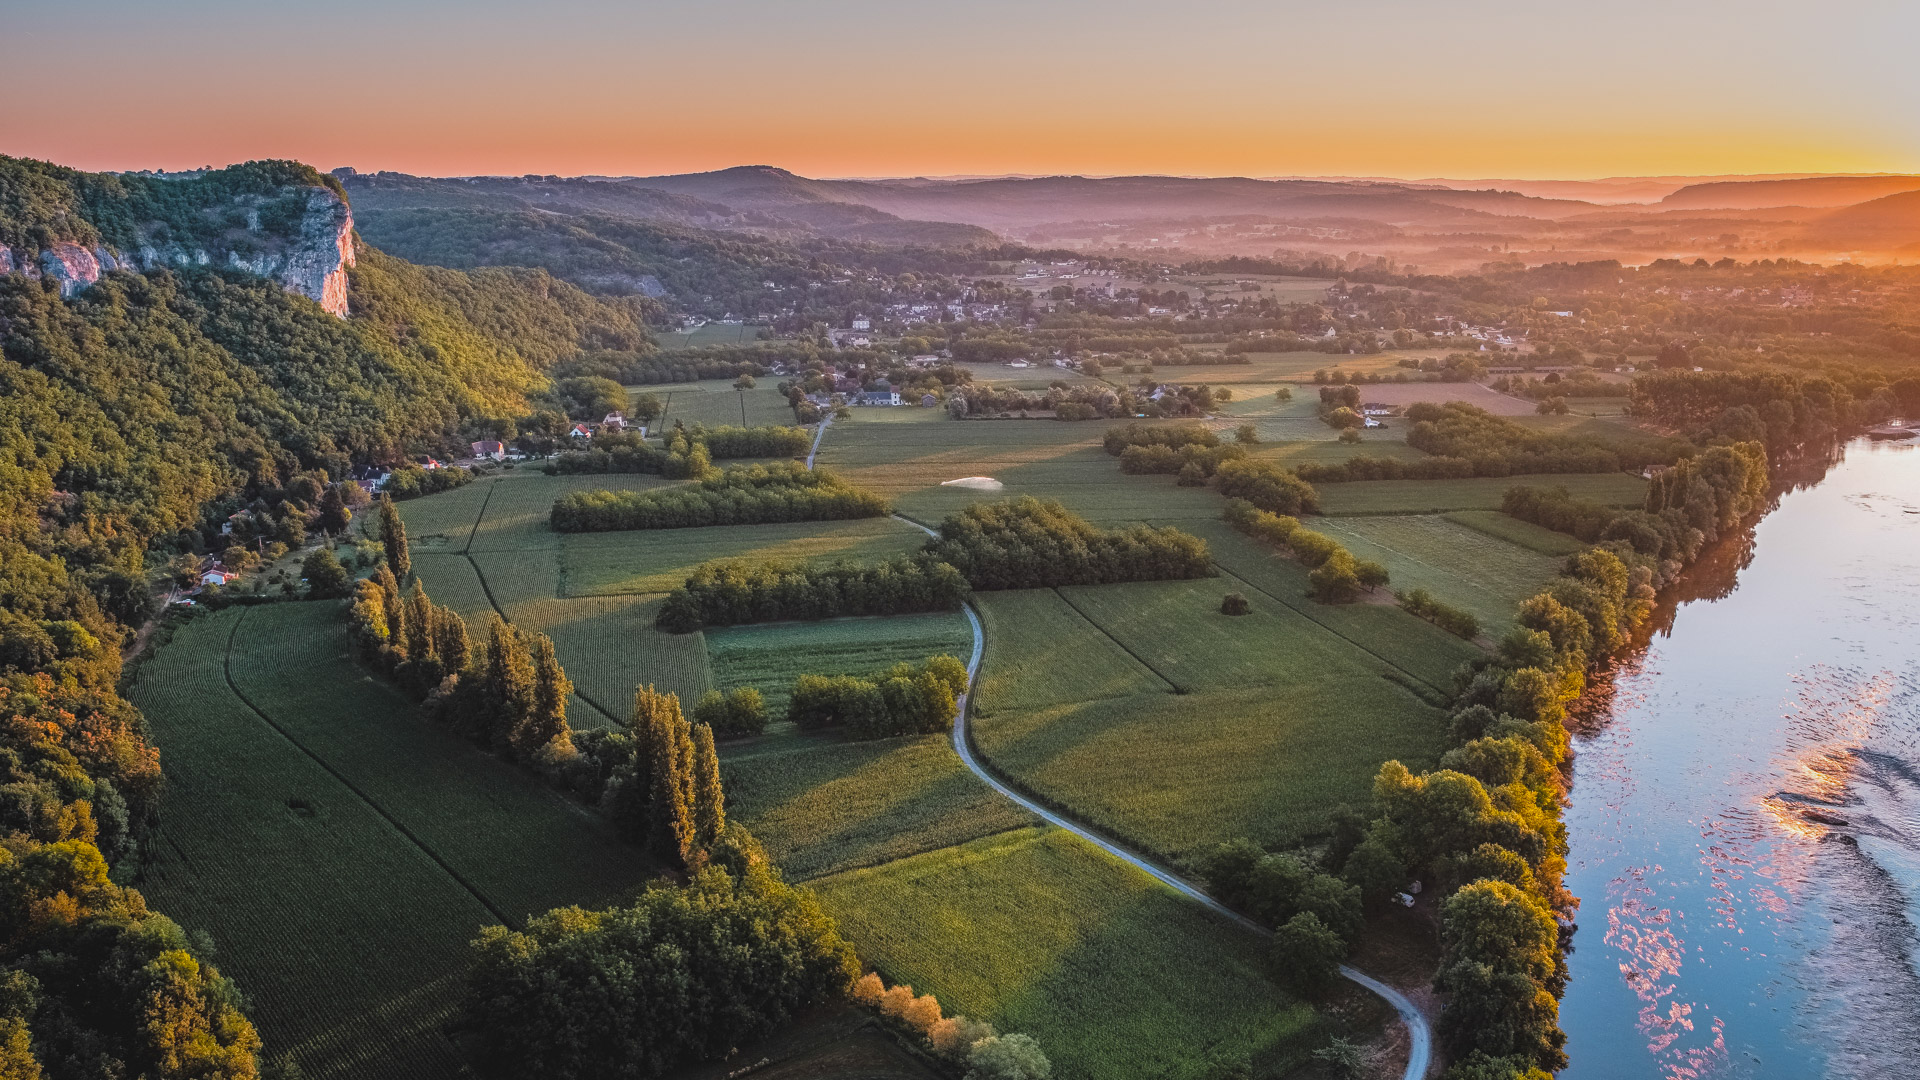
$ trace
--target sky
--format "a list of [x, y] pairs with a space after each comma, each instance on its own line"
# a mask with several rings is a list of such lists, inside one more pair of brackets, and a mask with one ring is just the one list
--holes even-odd
[[0, 152], [92, 169], [187, 168], [267, 157], [423, 174], [653, 175], [767, 163], [817, 177], [1028, 173], [1561, 178], [1799, 172], [1920, 172], [1919, 4], [1909, 0], [1615, 0], [1566, 3], [1555, 0], [1208, 0], [1202, 4], [1138, 0], [545, 0], [537, 5], [484, 0], [94, 0], [86, 4], [0, 0], [0, 39], [8, 68], [0, 101]]

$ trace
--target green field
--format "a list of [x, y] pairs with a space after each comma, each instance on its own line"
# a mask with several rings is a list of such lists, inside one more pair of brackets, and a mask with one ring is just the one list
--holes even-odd
[[1057, 829], [1029, 829], [814, 883], [825, 906], [889, 979], [937, 994], [947, 1012], [973, 1016], [1035, 1036], [1052, 1059], [1057, 1080], [1106, 1080], [1118, 1077], [1211, 1078], [1209, 1058], [1254, 1057], [1271, 1076], [1298, 1066], [1324, 1038], [1323, 1023], [1308, 1006], [1288, 999], [1263, 977], [1259, 967], [1260, 943], [1146, 876]]
[[[1179, 860], [1216, 841], [1247, 835], [1271, 844], [1295, 844], [1321, 831], [1333, 807], [1365, 802], [1372, 776], [1385, 758], [1430, 762], [1439, 752], [1443, 716], [1406, 688], [1440, 667], [1429, 663], [1402, 670], [1272, 597], [1245, 588], [1253, 611], [1237, 618], [1219, 614], [1219, 604], [1232, 579], [1061, 588], [1059, 608], [1028, 594], [988, 595], [982, 605], [999, 623], [1032, 610], [1038, 613], [1034, 630], [997, 637], [990, 626], [981, 680], [983, 706], [971, 728], [977, 748], [996, 768], [1044, 798], [1139, 846]], [[1377, 608], [1377, 614], [1421, 637], [1439, 632], [1396, 610]], [[1089, 693], [1081, 700], [1063, 700], [1064, 681]]]
[[1315, 524], [1359, 557], [1378, 561], [1390, 569], [1393, 589], [1425, 588], [1442, 602], [1471, 611], [1480, 621], [1483, 633], [1497, 640], [1509, 626], [1517, 604], [1537, 591], [1559, 573], [1561, 560], [1437, 515], [1379, 516], [1330, 519]]
[[972, 633], [966, 618], [957, 612], [874, 618], [844, 618], [811, 623], [790, 623], [722, 628], [703, 632], [715, 686], [724, 689], [754, 687], [761, 691], [772, 717], [784, 717], [791, 685], [800, 674], [865, 675], [883, 671], [897, 662], [919, 663], [933, 655], [948, 654], [966, 662], [972, 650]]
[[735, 391], [731, 380], [704, 380], [697, 383], [658, 387], [631, 387], [635, 392], [651, 392], [662, 399], [666, 411], [654, 422], [654, 430], [661, 431], [671, 427], [677, 421], [690, 425], [700, 423], [710, 427], [721, 426], [791, 425], [795, 423], [795, 415], [786, 398], [774, 388], [770, 378], [751, 390]]
[[1447, 480], [1396, 480], [1317, 484], [1322, 512], [1328, 515], [1441, 513], [1462, 510], [1499, 510], [1504, 492], [1512, 486], [1564, 487], [1577, 497], [1615, 506], [1639, 506], [1645, 499], [1646, 480], [1623, 472], [1600, 474], [1564, 474], [1487, 477]]
[[752, 344], [758, 340], [758, 334], [762, 327], [754, 324], [710, 322], [687, 330], [673, 331], [655, 331], [656, 340], [662, 349], [680, 349], [722, 345]]
[[[854, 482], [891, 498], [901, 514], [932, 525], [972, 502], [1026, 495], [1059, 500], [1088, 519], [1103, 522], [1217, 516], [1219, 497], [1205, 489], [1175, 487], [1172, 477], [1127, 477], [1120, 473], [1117, 462], [1099, 444], [1109, 422], [1003, 421], [945, 421], [921, 424], [835, 424], [823, 441], [818, 462]], [[941, 486], [947, 480], [984, 475], [1001, 481], [1004, 490], [988, 491]]]
[[[992, 791], [965, 770], [946, 735], [937, 734], [868, 741], [850, 741], [831, 734], [803, 734], [782, 723], [763, 736], [724, 743], [720, 754], [730, 816], [746, 824], [790, 878], [803, 880], [836, 871], [880, 864], [1034, 823], [1033, 816]], [[865, 953], [866, 943], [850, 938]]]
[[1575, 537], [1526, 522], [1497, 511], [1459, 511], [1444, 515], [1449, 521], [1546, 555], [1564, 556], [1583, 550], [1587, 545]]
[[979, 717], [1058, 704], [1157, 693], [1171, 694], [1175, 688], [1122, 648], [1073, 607], [1054, 589], [983, 592], [973, 598], [982, 618], [988, 653], [973, 690], [972, 714]]
[[467, 942], [480, 926], [570, 903], [603, 905], [635, 892], [653, 873], [641, 855], [613, 839], [603, 823], [518, 770], [419, 720], [409, 702], [365, 673], [349, 655], [340, 605], [311, 602], [195, 617], [133, 674], [128, 690], [165, 750], [168, 803], [139, 888], [190, 931], [208, 933], [219, 948], [222, 966], [246, 992], [271, 1056], [290, 1051], [309, 1077], [449, 1077], [466, 1074], [441, 1030], [457, 1001]]
[[888, 559], [918, 550], [928, 540], [924, 532], [903, 522], [884, 517], [854, 520], [663, 530], [568, 534], [561, 538], [559, 591], [567, 597], [665, 593], [679, 587], [702, 562], [732, 558], [772, 559], [826, 563], [843, 560], [859, 563]]

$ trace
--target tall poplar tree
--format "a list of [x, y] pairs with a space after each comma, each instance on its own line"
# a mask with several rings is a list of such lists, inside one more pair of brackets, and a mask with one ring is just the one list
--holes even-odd
[[380, 519], [381, 537], [387, 565], [397, 580], [404, 581], [410, 572], [410, 551], [404, 524], [390, 496], [382, 493], [380, 505]]
[[725, 830], [724, 795], [712, 728], [705, 723], [693, 727], [693, 814], [696, 844], [701, 851], [710, 850]]
[[414, 667], [415, 677], [429, 685], [437, 683], [441, 674], [434, 626], [436, 611], [425, 590], [422, 582], [416, 578], [406, 600], [405, 612], [408, 660]]
[[556, 739], [565, 738], [570, 734], [566, 713], [568, 697], [573, 693], [573, 685], [559, 662], [552, 642], [545, 634], [531, 635], [531, 658], [534, 674], [533, 700], [531, 711], [514, 731], [513, 737], [516, 753], [523, 758], [529, 758]]
[[535, 674], [527, 648], [520, 634], [496, 613], [490, 615], [484, 686], [490, 740], [497, 749], [513, 750], [511, 735], [533, 710]]
[[395, 576], [388, 567], [382, 566], [373, 578], [379, 588], [388, 630], [388, 645], [394, 652], [396, 661], [406, 660], [409, 637], [406, 606]]
[[466, 623], [457, 613], [447, 608], [435, 608], [434, 621], [434, 637], [436, 650], [447, 674], [460, 674], [466, 670], [472, 660], [472, 650]]

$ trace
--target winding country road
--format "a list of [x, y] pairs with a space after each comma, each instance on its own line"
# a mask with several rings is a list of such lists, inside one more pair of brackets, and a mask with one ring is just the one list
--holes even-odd
[[[1235, 912], [1180, 876], [1027, 796], [988, 770], [975, 756], [967, 735], [968, 703], [984, 655], [984, 627], [970, 603], [963, 610], [972, 628], [973, 644], [968, 666], [969, 692], [959, 696], [953, 734], [953, 746], [968, 770], [998, 793], [1051, 824], [1085, 840], [1243, 928], [1264, 937], [1273, 931]], [[1423, 1080], [1431, 1062], [1432, 1035], [1429, 1021], [1412, 1000], [1398, 990], [1344, 963], [1339, 973], [1385, 1000], [1396, 1010], [1410, 1037], [1409, 1060], [1402, 1080]], [[896, 514], [895, 518], [937, 537], [936, 530]]]

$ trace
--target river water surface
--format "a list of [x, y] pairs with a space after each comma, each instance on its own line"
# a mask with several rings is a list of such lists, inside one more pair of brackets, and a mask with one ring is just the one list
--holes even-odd
[[1719, 1077], [1920, 1077], [1920, 670], [1920, 447], [1860, 441], [1821, 477], [1785, 494], [1753, 530], [1701, 561], [1656, 616], [1652, 640], [1576, 723], [1568, 886], [1582, 900], [1560, 1023], [1569, 1034], [1570, 1080]]

